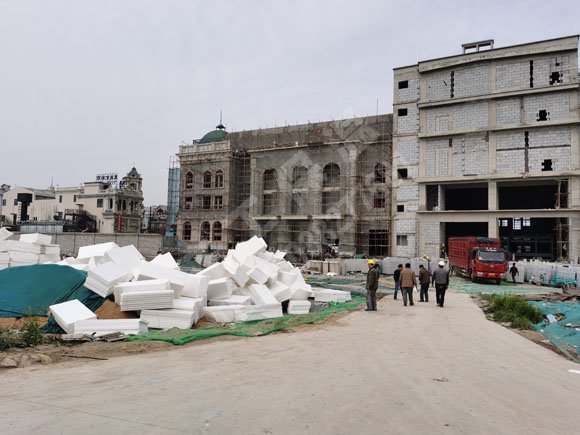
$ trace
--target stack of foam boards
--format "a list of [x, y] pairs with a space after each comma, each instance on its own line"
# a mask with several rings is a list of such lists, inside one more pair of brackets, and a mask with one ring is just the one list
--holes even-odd
[[231, 279], [225, 277], [223, 278], [216, 279], [209, 281], [207, 289], [207, 296], [208, 300], [221, 299], [231, 296], [234, 289], [234, 286]]
[[89, 271], [87, 278], [85, 282], [84, 286], [102, 297], [106, 297], [112, 294], [114, 286], [117, 284], [131, 280], [131, 274], [117, 264], [111, 262], [107, 262], [97, 266], [93, 269]]
[[352, 299], [350, 292], [338, 290], [328, 289], [320, 289], [317, 288], [313, 289], [314, 293], [314, 297], [316, 302], [346, 302]]
[[158, 254], [151, 262], [152, 264], [156, 264], [160, 266], [166, 267], [166, 268], [178, 270], [179, 266], [171, 254], [171, 253], [168, 252], [164, 254]]
[[146, 323], [149, 328], [160, 329], [168, 329], [173, 328], [188, 329], [192, 327], [196, 320], [196, 312], [192, 311], [175, 309], [171, 309], [161, 310], [158, 309], [154, 310], [141, 310], [140, 320]]
[[252, 306], [242, 305], [223, 305], [219, 306], [210, 306], [204, 308], [204, 315], [205, 319], [211, 322], [226, 323], [239, 323], [248, 320], [247, 309]]
[[5, 228], [3, 227], [1, 228], [0, 229], [0, 241], [3, 241], [8, 239], [14, 234]]
[[239, 295], [232, 295], [225, 298], [217, 299], [213, 299], [208, 301], [208, 305], [211, 306], [235, 305], [251, 305], [253, 299], [249, 296]]
[[21, 234], [20, 237], [20, 241], [22, 242], [31, 243], [35, 244], [48, 245], [52, 244], [52, 236], [50, 235], [42, 234], [38, 233], [34, 233], [32, 234]]
[[38, 264], [39, 259], [39, 255], [41, 252], [41, 245], [36, 243], [31, 243], [23, 241], [7, 240], [6, 243], [9, 253], [11, 267]]
[[140, 291], [123, 292], [121, 295], [119, 304], [122, 311], [136, 311], [148, 309], [155, 309], [172, 308], [173, 304], [174, 294], [173, 290], [169, 289], [167, 290], [145, 291], [138, 292]]
[[257, 284], [250, 284], [249, 289], [252, 300], [255, 305], [280, 305], [278, 301], [270, 291], [265, 285]]
[[173, 309], [177, 310], [194, 312], [193, 323], [195, 324], [203, 315], [203, 308], [207, 306], [207, 298], [202, 298], [180, 297], [173, 300]]
[[41, 252], [39, 255], [39, 263], [54, 263], [60, 261], [60, 245], [49, 244], [47, 245], [41, 245]]
[[49, 307], [52, 314], [59, 326], [69, 334], [74, 333], [74, 325], [77, 321], [96, 319], [96, 315], [94, 313], [78, 300], [73, 300], [58, 304], [52, 305]]
[[9, 267], [10, 261], [9, 253], [7, 252], [2, 252], [0, 247], [0, 270], [4, 269]]
[[265, 319], [282, 317], [283, 315], [281, 304], [277, 303], [275, 304], [271, 304], [251, 305], [247, 307], [246, 313], [248, 321], [255, 320], [261, 320]]
[[269, 290], [278, 302], [283, 302], [291, 299], [293, 293], [290, 287], [283, 283], [279, 281], [275, 281], [274, 283], [269, 286]]
[[126, 282], [120, 283], [115, 285], [113, 291], [115, 301], [118, 305], [120, 303], [122, 294], [132, 292], [162, 291], [171, 290], [170, 285], [168, 280], [157, 279], [155, 280], [140, 281]]
[[119, 332], [125, 335], [137, 335], [148, 331], [146, 324], [139, 319], [104, 319], [102, 320], [92, 319], [90, 320], [78, 320], [73, 324], [72, 333], [75, 334], [85, 334], [99, 336]]
[[105, 243], [97, 244], [80, 247], [77, 255], [76, 259], [82, 262], [88, 263], [89, 259], [92, 258], [98, 263], [104, 256], [107, 252], [114, 248], [118, 248], [119, 247], [116, 243], [112, 242], [107, 242]]
[[132, 245], [121, 247], [114, 247], [104, 253], [102, 262], [112, 262], [124, 269], [134, 277], [138, 275], [140, 266], [144, 260], [144, 258], [138, 250]]
[[156, 279], [168, 279], [171, 285], [171, 287], [175, 292], [175, 296], [187, 295], [191, 294], [192, 297], [201, 297], [196, 294], [196, 292], [203, 291], [205, 280], [196, 279], [193, 275], [177, 270], [172, 269], [149, 262], [150, 263], [142, 263], [139, 268], [137, 279], [139, 280]]
[[288, 305], [288, 314], [308, 314], [310, 310], [311, 306], [311, 302], [307, 300], [291, 300]]

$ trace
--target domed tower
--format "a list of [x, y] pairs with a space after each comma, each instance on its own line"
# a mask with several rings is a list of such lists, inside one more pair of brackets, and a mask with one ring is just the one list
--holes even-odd
[[134, 166], [132, 168], [122, 180], [122, 187], [138, 192], [140, 195], [142, 192], [142, 178]]
[[211, 131], [206, 134], [200, 139], [199, 143], [206, 144], [204, 143], [219, 142], [225, 140], [227, 133], [225, 126], [220, 121], [215, 130]]

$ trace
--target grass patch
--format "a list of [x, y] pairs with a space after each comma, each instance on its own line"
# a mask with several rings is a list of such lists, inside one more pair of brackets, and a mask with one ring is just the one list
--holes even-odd
[[37, 317], [27, 317], [20, 329], [16, 329], [0, 328], [0, 352], [11, 348], [22, 348], [35, 346], [43, 342], [43, 337], [41, 333], [41, 329]]
[[538, 308], [530, 304], [520, 296], [508, 294], [498, 295], [500, 294], [493, 294], [491, 295], [482, 295], [482, 298], [488, 301], [489, 305], [485, 308], [485, 312], [491, 315], [494, 321], [509, 323], [512, 328], [534, 330], [534, 324], [541, 322], [543, 319], [541, 312]]

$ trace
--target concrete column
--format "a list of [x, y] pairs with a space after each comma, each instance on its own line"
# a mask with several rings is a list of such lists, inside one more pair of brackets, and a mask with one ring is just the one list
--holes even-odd
[[488, 182], [488, 210], [493, 211], [498, 210], [498, 201], [497, 182], [493, 180], [492, 180]]
[[498, 222], [497, 216], [494, 214], [488, 217], [488, 237], [499, 237], [499, 233]]

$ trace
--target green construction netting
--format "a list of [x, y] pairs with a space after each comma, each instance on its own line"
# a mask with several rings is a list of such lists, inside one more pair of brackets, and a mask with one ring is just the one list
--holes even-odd
[[[349, 291], [353, 293], [365, 294], [366, 276], [362, 275], [362, 277], [328, 277], [316, 275], [308, 275], [304, 277], [306, 282], [314, 287], [319, 287], [340, 290]], [[392, 291], [395, 289], [379, 283], [379, 292], [385, 292]]]
[[469, 279], [458, 277], [451, 277], [450, 286], [454, 290], [461, 293], [476, 294], [484, 293], [485, 294], [505, 294], [503, 293], [520, 294], [542, 293], [551, 292], [556, 292], [559, 290], [554, 288], [547, 290], [546, 288], [525, 284], [514, 284], [510, 282], [503, 282], [499, 285], [492, 284], [491, 282], [481, 283], [472, 283]]
[[576, 302], [546, 301], [532, 301], [530, 303], [539, 308], [544, 315], [551, 314], [555, 316], [560, 314], [565, 316], [560, 320], [552, 324], [547, 320], [534, 326], [537, 330], [542, 333], [550, 342], [567, 355], [576, 361], [580, 361], [580, 303]]
[[164, 341], [173, 343], [175, 345], [182, 345], [191, 342], [224, 335], [230, 335], [248, 337], [264, 336], [274, 332], [306, 324], [318, 323], [324, 320], [333, 313], [349, 311], [357, 309], [365, 300], [363, 297], [354, 295], [352, 301], [343, 303], [337, 303], [331, 302], [328, 307], [320, 311], [302, 315], [286, 315], [280, 318], [260, 320], [222, 326], [217, 326], [195, 329], [179, 329], [175, 328], [164, 331], [154, 331], [141, 335], [128, 337], [127, 340], [134, 341]]

